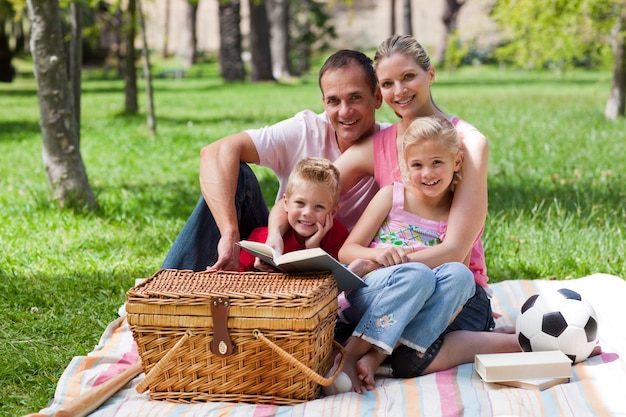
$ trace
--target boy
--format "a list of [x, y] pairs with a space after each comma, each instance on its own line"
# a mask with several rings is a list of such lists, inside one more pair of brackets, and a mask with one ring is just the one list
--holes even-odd
[[[339, 172], [329, 160], [319, 157], [310, 157], [300, 160], [295, 166], [288, 179], [288, 183], [283, 198], [283, 206], [287, 216], [289, 228], [283, 236], [284, 248], [285, 253], [307, 248], [320, 247], [335, 258], [348, 235], [348, 229], [334, 218], [337, 212], [340, 193], [340, 181]], [[246, 251], [240, 251], [240, 271], [267, 270], [267, 266], [258, 261], [255, 266], [256, 258]], [[247, 240], [255, 241], [264, 243], [267, 238], [267, 227], [260, 227], [253, 230]]]

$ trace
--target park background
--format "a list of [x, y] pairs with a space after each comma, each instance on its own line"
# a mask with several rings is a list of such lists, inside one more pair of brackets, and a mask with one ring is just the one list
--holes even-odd
[[[341, 30], [357, 21], [361, 29], [350, 43], [346, 35], [345, 46], [361, 48], [372, 58], [375, 45], [388, 36], [389, 21], [367, 17], [372, 11], [356, 0], [352, 7], [335, 5], [343, 14], [327, 11], [338, 36], [311, 52], [309, 69], [281, 81], [251, 81], [250, 61], [245, 61], [245, 80], [225, 81], [217, 50], [198, 51], [195, 62], [187, 67], [179, 53], [163, 54], [159, 27], [164, 21], [148, 19], [147, 32], [155, 32], [151, 49], [156, 130], [151, 133], [147, 122], [148, 94], [140, 57], [136, 56], [137, 86], [135, 112], [127, 111], [127, 78], [116, 72], [114, 59], [87, 62], [82, 69], [80, 133], [80, 152], [98, 208], [64, 207], [55, 199], [42, 159], [42, 132], [35, 67], [29, 51], [15, 52], [11, 59], [18, 72], [11, 83], [0, 83], [0, 293], [0, 378], [6, 385], [0, 397], [0, 416], [16, 416], [45, 407], [63, 370], [72, 357], [91, 352], [107, 323], [113, 320], [135, 278], [153, 275], [199, 197], [198, 168], [200, 147], [229, 134], [280, 121], [305, 108], [323, 111], [316, 74], [325, 57], [342, 44]], [[467, 33], [503, 36], [494, 19], [473, 27], [470, 16], [459, 15], [459, 33], [452, 35], [453, 53], [443, 62], [437, 63], [438, 73], [432, 92], [441, 108], [474, 124], [489, 138], [491, 153], [489, 173], [489, 210], [484, 237], [489, 277], [494, 282], [510, 279], [572, 279], [600, 272], [626, 277], [624, 232], [626, 223], [625, 126], [623, 114], [611, 121], [605, 117], [606, 104], [614, 83], [614, 63], [608, 40], [616, 17], [603, 15], [606, 21], [579, 21], [573, 14], [577, 10], [542, 7], [549, 16], [522, 17], [504, 16], [510, 31], [526, 24], [527, 46], [535, 42], [541, 51], [510, 41], [482, 42]], [[443, 1], [433, 2], [428, 10], [413, 7], [413, 31], [421, 41], [425, 24], [444, 27], [434, 10], [443, 10]], [[265, 169], [256, 169], [269, 204], [276, 191], [275, 178]], [[579, 37], [588, 23], [598, 23], [596, 36]], [[377, 119], [393, 123], [394, 116], [383, 104]], [[162, 9], [165, 2], [143, 0], [147, 18], [150, 6]], [[432, 56], [437, 47], [437, 36], [423, 43]], [[537, 32], [553, 25], [549, 44]], [[472, 10], [481, 0], [467, 0], [460, 11]], [[500, 56], [496, 46], [517, 46]], [[67, 24], [70, 9], [64, 6], [62, 16]], [[572, 7], [594, 2], [564, 2]], [[135, 41], [139, 50], [142, 45], [138, 30]], [[403, 31], [398, 8], [398, 33]], [[247, 25], [243, 19], [239, 25], [244, 33]], [[474, 16], [482, 23], [486, 13]], [[527, 0], [526, 5], [546, 4]], [[24, 29], [29, 19], [23, 15]]]

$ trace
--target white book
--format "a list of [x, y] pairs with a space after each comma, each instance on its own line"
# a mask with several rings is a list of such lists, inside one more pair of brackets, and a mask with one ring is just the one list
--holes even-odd
[[572, 376], [572, 362], [562, 351], [544, 351], [542, 352], [522, 352], [487, 354], [479, 354], [475, 356], [475, 368], [477, 372], [485, 382], [517, 381], [522, 380], [548, 378], [568, 378]]
[[519, 380], [509, 381], [502, 381], [497, 383], [499, 384], [507, 386], [541, 391], [563, 383], [568, 383], [570, 379], [569, 377], [557, 377], [555, 378], [524, 379]]
[[338, 292], [367, 286], [367, 284], [358, 276], [351, 271], [321, 248], [313, 248], [294, 251], [281, 255], [277, 254], [270, 246], [263, 243], [243, 240], [237, 243], [242, 248], [261, 260], [283, 272], [290, 273], [300, 273], [329, 271], [334, 275], [338, 288]]

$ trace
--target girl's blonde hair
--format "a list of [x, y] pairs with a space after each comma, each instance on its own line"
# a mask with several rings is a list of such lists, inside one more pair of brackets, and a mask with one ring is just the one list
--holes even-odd
[[327, 159], [320, 157], [308, 157], [299, 161], [294, 168], [289, 177], [285, 193], [288, 198], [294, 192], [294, 188], [299, 185], [301, 181], [305, 181], [327, 187], [332, 192], [333, 204], [334, 208], [338, 205], [340, 194], [340, 174], [338, 169]]
[[[414, 119], [404, 133], [402, 139], [402, 153], [403, 157], [400, 166], [403, 181], [408, 184], [409, 178], [409, 169], [406, 154], [409, 147], [420, 144], [429, 140], [433, 140], [447, 148], [455, 156], [463, 152], [455, 126], [447, 118], [440, 116], [427, 116]], [[454, 173], [450, 188], [452, 192], [461, 180], [461, 176], [459, 171]]]

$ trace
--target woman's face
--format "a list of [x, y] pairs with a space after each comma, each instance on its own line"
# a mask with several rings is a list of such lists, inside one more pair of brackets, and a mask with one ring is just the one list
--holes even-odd
[[383, 99], [398, 116], [405, 120], [410, 120], [419, 116], [425, 116], [434, 114], [435, 108], [430, 97], [430, 86], [434, 80], [435, 71], [433, 67], [426, 71], [418, 65], [412, 57], [401, 53], [395, 53], [394, 55], [382, 59], [378, 62], [376, 71], [382, 93]]

